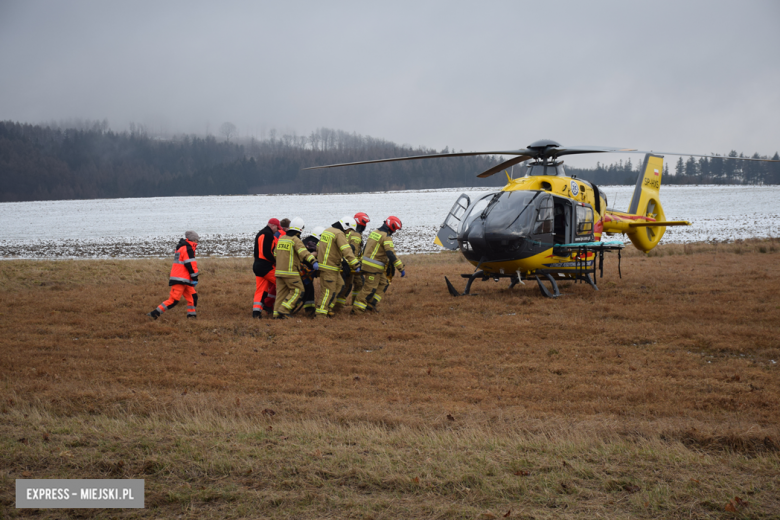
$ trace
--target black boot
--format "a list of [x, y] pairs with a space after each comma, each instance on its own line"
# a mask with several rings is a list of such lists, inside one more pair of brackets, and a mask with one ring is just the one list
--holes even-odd
[[253, 311], [252, 316], [253, 319], [261, 319], [262, 317], [262, 312], [260, 311]]
[[147, 313], [147, 317], [148, 316], [155, 320], [160, 316], [160, 312], [156, 309], [149, 313]]

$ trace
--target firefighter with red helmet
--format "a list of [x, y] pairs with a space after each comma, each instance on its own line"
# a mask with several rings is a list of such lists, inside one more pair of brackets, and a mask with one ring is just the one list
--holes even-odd
[[388, 281], [385, 273], [388, 266], [392, 265], [404, 278], [405, 274], [404, 265], [396, 255], [394, 250], [394, 246], [391, 236], [402, 228], [402, 223], [396, 216], [390, 216], [385, 221], [382, 226], [370, 233], [363, 252], [362, 263], [362, 269], [364, 276], [364, 285], [353, 303], [352, 311], [359, 314], [368, 309], [376, 311], [376, 308], [388, 286]]
[[[335, 312], [343, 306], [347, 304], [347, 300], [351, 294], [353, 303], [363, 284], [362, 277], [351, 270], [343, 270], [344, 286], [335, 300], [335, 304], [333, 310]], [[369, 216], [363, 212], [359, 212], [354, 215], [356, 227], [345, 232], [346, 238], [356, 257], [360, 260], [363, 244], [363, 238], [362, 234], [370, 220]]]
[[252, 318], [262, 318], [262, 311], [272, 312], [272, 309], [266, 307], [264, 302], [267, 296], [276, 285], [275, 272], [275, 250], [277, 239], [275, 235], [280, 227], [280, 221], [276, 218], [271, 218], [265, 227], [259, 231], [255, 238], [254, 245], [254, 258], [253, 269], [256, 279], [256, 288], [253, 300], [253, 309]]
[[[320, 318], [332, 316], [336, 297], [340, 292], [344, 283], [341, 273], [342, 269], [359, 271], [360, 267], [358, 260], [348, 242], [344, 231], [354, 229], [356, 225], [353, 217], [347, 215], [322, 232], [317, 248], [317, 258], [319, 263], [320, 293], [315, 312], [315, 317]], [[344, 260], [344, 267], [341, 266]]]
[[300, 234], [304, 227], [303, 218], [295, 217], [287, 225], [286, 235], [279, 237], [276, 248], [276, 280], [277, 296], [274, 308], [274, 318], [285, 319], [293, 312], [305, 290], [301, 277], [300, 272], [302, 262], [307, 262], [315, 272], [319, 267], [315, 257], [308, 250], [301, 240]]
[[196, 309], [198, 297], [195, 287], [198, 283], [199, 272], [197, 262], [195, 258], [195, 253], [199, 240], [199, 235], [193, 231], [187, 231], [184, 238], [180, 240], [176, 246], [174, 260], [169, 277], [170, 294], [168, 299], [147, 315], [156, 320], [161, 314], [177, 305], [182, 295], [187, 303], [187, 318], [197, 318]]

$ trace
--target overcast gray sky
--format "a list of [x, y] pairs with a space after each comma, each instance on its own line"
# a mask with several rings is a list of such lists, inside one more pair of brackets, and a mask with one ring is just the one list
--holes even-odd
[[[154, 132], [216, 133], [224, 121], [235, 123], [241, 135], [265, 136], [271, 128], [306, 135], [318, 127], [334, 128], [417, 146], [468, 151], [519, 148], [546, 137], [568, 145], [605, 145], [690, 153], [726, 153], [730, 150], [771, 155], [780, 148], [780, 0], [702, 1], [463, 1], [324, 2], [74, 1], [0, 0], [0, 119], [36, 123], [73, 118], [108, 120], [113, 130], [125, 130], [130, 122], [142, 123]], [[598, 157], [612, 163], [618, 156]]]

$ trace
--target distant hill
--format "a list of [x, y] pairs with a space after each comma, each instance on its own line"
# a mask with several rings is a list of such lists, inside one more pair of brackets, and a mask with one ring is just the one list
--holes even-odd
[[[323, 128], [307, 136], [286, 135], [268, 139], [218, 140], [214, 137], [181, 136], [171, 139], [162, 139], [147, 135], [144, 131], [112, 132], [105, 123], [85, 125], [78, 129], [24, 124], [0, 121], [0, 201], [20, 201], [191, 195], [221, 195], [263, 193], [326, 193], [438, 188], [483, 185], [487, 187], [504, 185], [506, 176], [496, 175], [487, 179], [476, 179], [476, 174], [498, 164], [499, 159], [491, 155], [423, 161], [408, 161], [313, 171], [300, 171], [307, 166], [446, 152], [398, 145], [384, 140]], [[739, 161], [718, 161], [727, 164], [710, 171], [709, 162], [692, 160], [693, 168], [684, 162], [682, 174], [666, 177], [665, 182], [780, 183], [780, 172], [764, 164]], [[567, 172], [599, 184], [632, 184], [636, 177], [634, 165], [622, 162], [589, 170], [569, 168]]]

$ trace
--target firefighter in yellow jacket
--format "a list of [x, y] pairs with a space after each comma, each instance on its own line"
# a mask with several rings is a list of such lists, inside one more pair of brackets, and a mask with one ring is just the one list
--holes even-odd
[[364, 285], [354, 302], [352, 308], [353, 313], [362, 314], [367, 309], [375, 310], [388, 286], [388, 282], [385, 271], [389, 261], [404, 278], [405, 274], [404, 264], [395, 255], [394, 246], [391, 235], [402, 228], [402, 223], [396, 216], [389, 216], [381, 227], [371, 232], [366, 243], [362, 259], [362, 266]]
[[[344, 280], [344, 285], [336, 299], [333, 311], [337, 311], [340, 307], [347, 304], [347, 299], [352, 295], [353, 303], [363, 284], [361, 275], [350, 270], [341, 274]], [[367, 214], [363, 212], [359, 212], [354, 215], [355, 225], [355, 229], [351, 229], [345, 232], [347, 240], [359, 261], [364, 243], [362, 234], [370, 220]]]
[[344, 283], [341, 273], [342, 260], [346, 260], [346, 268], [352, 271], [359, 272], [359, 263], [346, 238], [345, 231], [356, 228], [354, 217], [346, 216], [322, 232], [320, 240], [317, 246], [317, 257], [319, 262], [320, 294], [315, 313], [315, 318], [323, 318], [332, 315], [332, 310], [335, 304], [335, 299], [343, 287]]
[[289, 224], [286, 234], [278, 239], [276, 247], [276, 296], [273, 317], [277, 319], [287, 319], [304, 293], [304, 286], [300, 274], [301, 262], [307, 262], [316, 271], [319, 267], [315, 257], [308, 250], [301, 240], [300, 235], [304, 227], [304, 222], [302, 218], [296, 216]]

